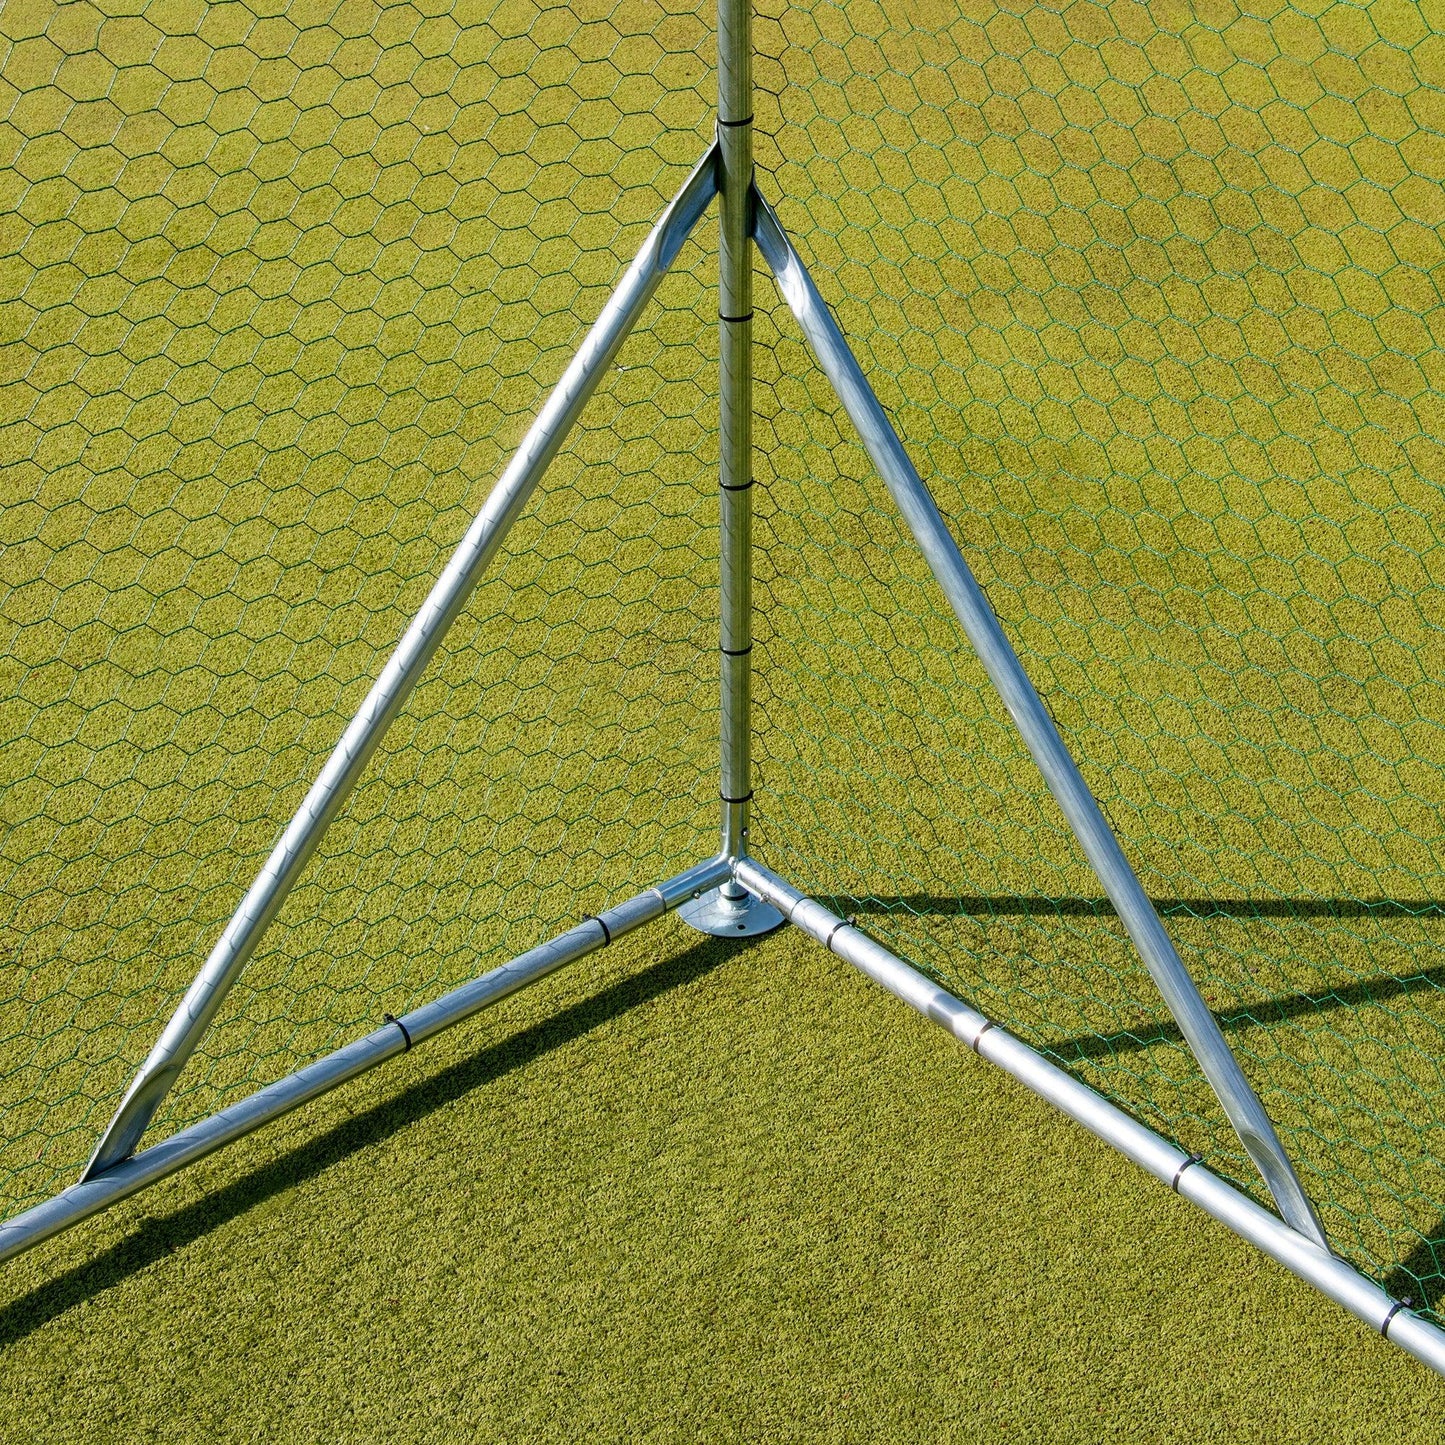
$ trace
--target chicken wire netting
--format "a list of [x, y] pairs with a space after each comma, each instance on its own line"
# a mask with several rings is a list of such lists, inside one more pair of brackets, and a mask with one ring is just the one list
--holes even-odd
[[[1445, 692], [1445, 555], [1441, 516], [1445, 244], [1445, 7], [1427, 4], [1221, 4], [1032, 3], [905, 6], [767, 3], [758, 29], [762, 182], [789, 226], [1298, 1166], [1335, 1249], [1396, 1292], [1433, 1305], [1445, 1266]], [[758, 625], [758, 845], [761, 856], [1081, 1078], [1258, 1195], [1258, 1181], [822, 379], [773, 293], [762, 288]]]
[[[4, 506], [0, 516], [0, 1212], [8, 1213], [75, 1179], [125, 1087], [626, 263], [706, 146], [712, 83], [703, 18], [664, 3], [376, 5], [12, 6], [0, 13]], [[716, 314], [705, 238], [688, 248], [376, 758], [147, 1137], [156, 1138], [704, 856], [716, 847]]]
[[[1445, 1017], [1440, 455], [1444, 14], [1429, 4], [762, 4], [756, 28], [761, 173], [1298, 1164], [1335, 1248], [1394, 1290], [1434, 1304], [1445, 1256], [1440, 1104]], [[200, 5], [9, 7], [0, 18], [4, 452], [0, 805], [0, 1174], [7, 1213], [73, 1178], [134, 1070], [626, 261], [709, 137], [713, 83], [710, 11], [630, 2], [620, 6]], [[690, 247], [315, 860], [157, 1124], [170, 1130], [713, 849], [716, 818], [716, 306], [707, 229]], [[763, 857], [1134, 1113], [1252, 1190], [1251, 1171], [790, 323], [759, 283], [756, 846]]]

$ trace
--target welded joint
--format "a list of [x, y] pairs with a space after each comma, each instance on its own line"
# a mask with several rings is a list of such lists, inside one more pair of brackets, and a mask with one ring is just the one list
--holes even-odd
[[736, 860], [720, 853], [705, 862], [650, 890], [646, 896], [659, 898], [664, 912], [680, 906], [689, 899], [698, 897], [708, 889], [731, 879]]

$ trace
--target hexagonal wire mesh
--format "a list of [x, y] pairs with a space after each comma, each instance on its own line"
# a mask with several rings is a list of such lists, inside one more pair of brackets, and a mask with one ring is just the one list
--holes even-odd
[[[1408, 4], [966, 3], [928, 8], [762, 2], [759, 166], [815, 273], [1296, 1161], [1336, 1250], [1393, 1290], [1435, 1303], [1445, 1267], [1445, 779], [1441, 392], [1445, 10]], [[799, 887], [856, 914], [890, 947], [1248, 1190], [1258, 1182], [1140, 965], [784, 310], [759, 323], [764, 494], [759, 521], [758, 853]]]
[[[3, 510], [0, 991], [3, 1213], [72, 1181], [142, 1058], [623, 267], [706, 145], [711, 86], [705, 21], [670, 4], [479, 4], [462, 23], [426, 6], [160, 4], [120, 18], [88, 5], [8, 8], [3, 15], [5, 406]], [[703, 251], [686, 251], [487, 581], [403, 713], [156, 1123], [158, 1137], [520, 950], [714, 851], [716, 822], [715, 308]]]
[[[1337, 1247], [1375, 1275], [1433, 1298], [1444, 1191], [1438, 1158], [1441, 725], [1432, 401], [1439, 251], [1439, 41], [1416, 6], [967, 5], [927, 15], [763, 0], [759, 158], [841, 316], [1296, 1157]], [[454, 23], [407, 5], [266, 17], [244, 7], [150, 7], [144, 21], [65, 6], [6, 52], [8, 394], [16, 398], [5, 518], [5, 788], [7, 1204], [44, 1194], [79, 1164], [134, 1065], [633, 244], [701, 146], [709, 107], [710, 17], [633, 4], [611, 13], [501, 4]], [[696, 859], [712, 841], [711, 304], [694, 250], [449, 648], [387, 744], [162, 1121], [172, 1128], [551, 929], [577, 901]], [[758, 844], [763, 857], [818, 894], [847, 899], [894, 948], [1249, 1188], [1249, 1170], [784, 317], [760, 320]]]

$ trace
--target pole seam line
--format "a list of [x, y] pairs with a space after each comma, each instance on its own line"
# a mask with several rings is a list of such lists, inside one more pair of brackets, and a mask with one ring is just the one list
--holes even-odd
[[779, 908], [789, 923], [797, 926], [794, 919], [796, 907], [807, 900], [800, 896], [795, 900], [791, 900], [784, 895], [772, 898], [764, 897], [762, 893], [756, 893], [755, 896], [764, 902], [770, 902], [774, 906]]

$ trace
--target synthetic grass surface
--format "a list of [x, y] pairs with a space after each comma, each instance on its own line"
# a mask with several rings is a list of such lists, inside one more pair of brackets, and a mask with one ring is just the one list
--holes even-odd
[[[761, 177], [845, 324], [1300, 1165], [1338, 1246], [1392, 1289], [1435, 1303], [1445, 1227], [1442, 748], [1437, 352], [1440, 192], [1419, 137], [1439, 132], [1438, 31], [1421, 7], [1333, 5], [1318, 19], [1080, 3], [1061, 13], [970, 3], [915, 17], [856, 3], [760, 8]], [[7, 1213], [73, 1179], [124, 1086], [630, 253], [707, 140], [711, 15], [676, 4], [486, 4], [450, 15], [347, 2], [325, 12], [168, 4], [128, 17], [81, 4], [5, 11], [5, 400], [0, 700], [3, 1183]], [[393, 732], [156, 1124], [172, 1129], [711, 851], [716, 816], [715, 309], [705, 226]], [[765, 282], [758, 292], [757, 850], [1127, 1107], [1251, 1189], [1253, 1176]], [[1088, 1226], [1066, 1129], [1038, 1174], [1039, 1241]], [[605, 1214], [614, 1177], [583, 1152], [568, 1177]], [[769, 1146], [809, 1166], [810, 1130], [783, 1117]], [[536, 1339], [563, 1331], [556, 1281], [536, 1291]], [[920, 1078], [874, 1106], [942, 1107]], [[978, 1256], [1045, 1271], [1012, 1235]], [[1233, 1256], [1208, 1234], [1200, 1273], [1229, 1280]], [[496, 1177], [486, 1209], [535, 1217]], [[1197, 1376], [1194, 1337], [1159, 1373]]]
[[7, 1268], [0, 1311], [1, 1429], [12, 1440], [669, 1441], [1435, 1441], [1445, 1385], [814, 946], [790, 934], [745, 947], [710, 943], [669, 921], [549, 981], [491, 1014]]

